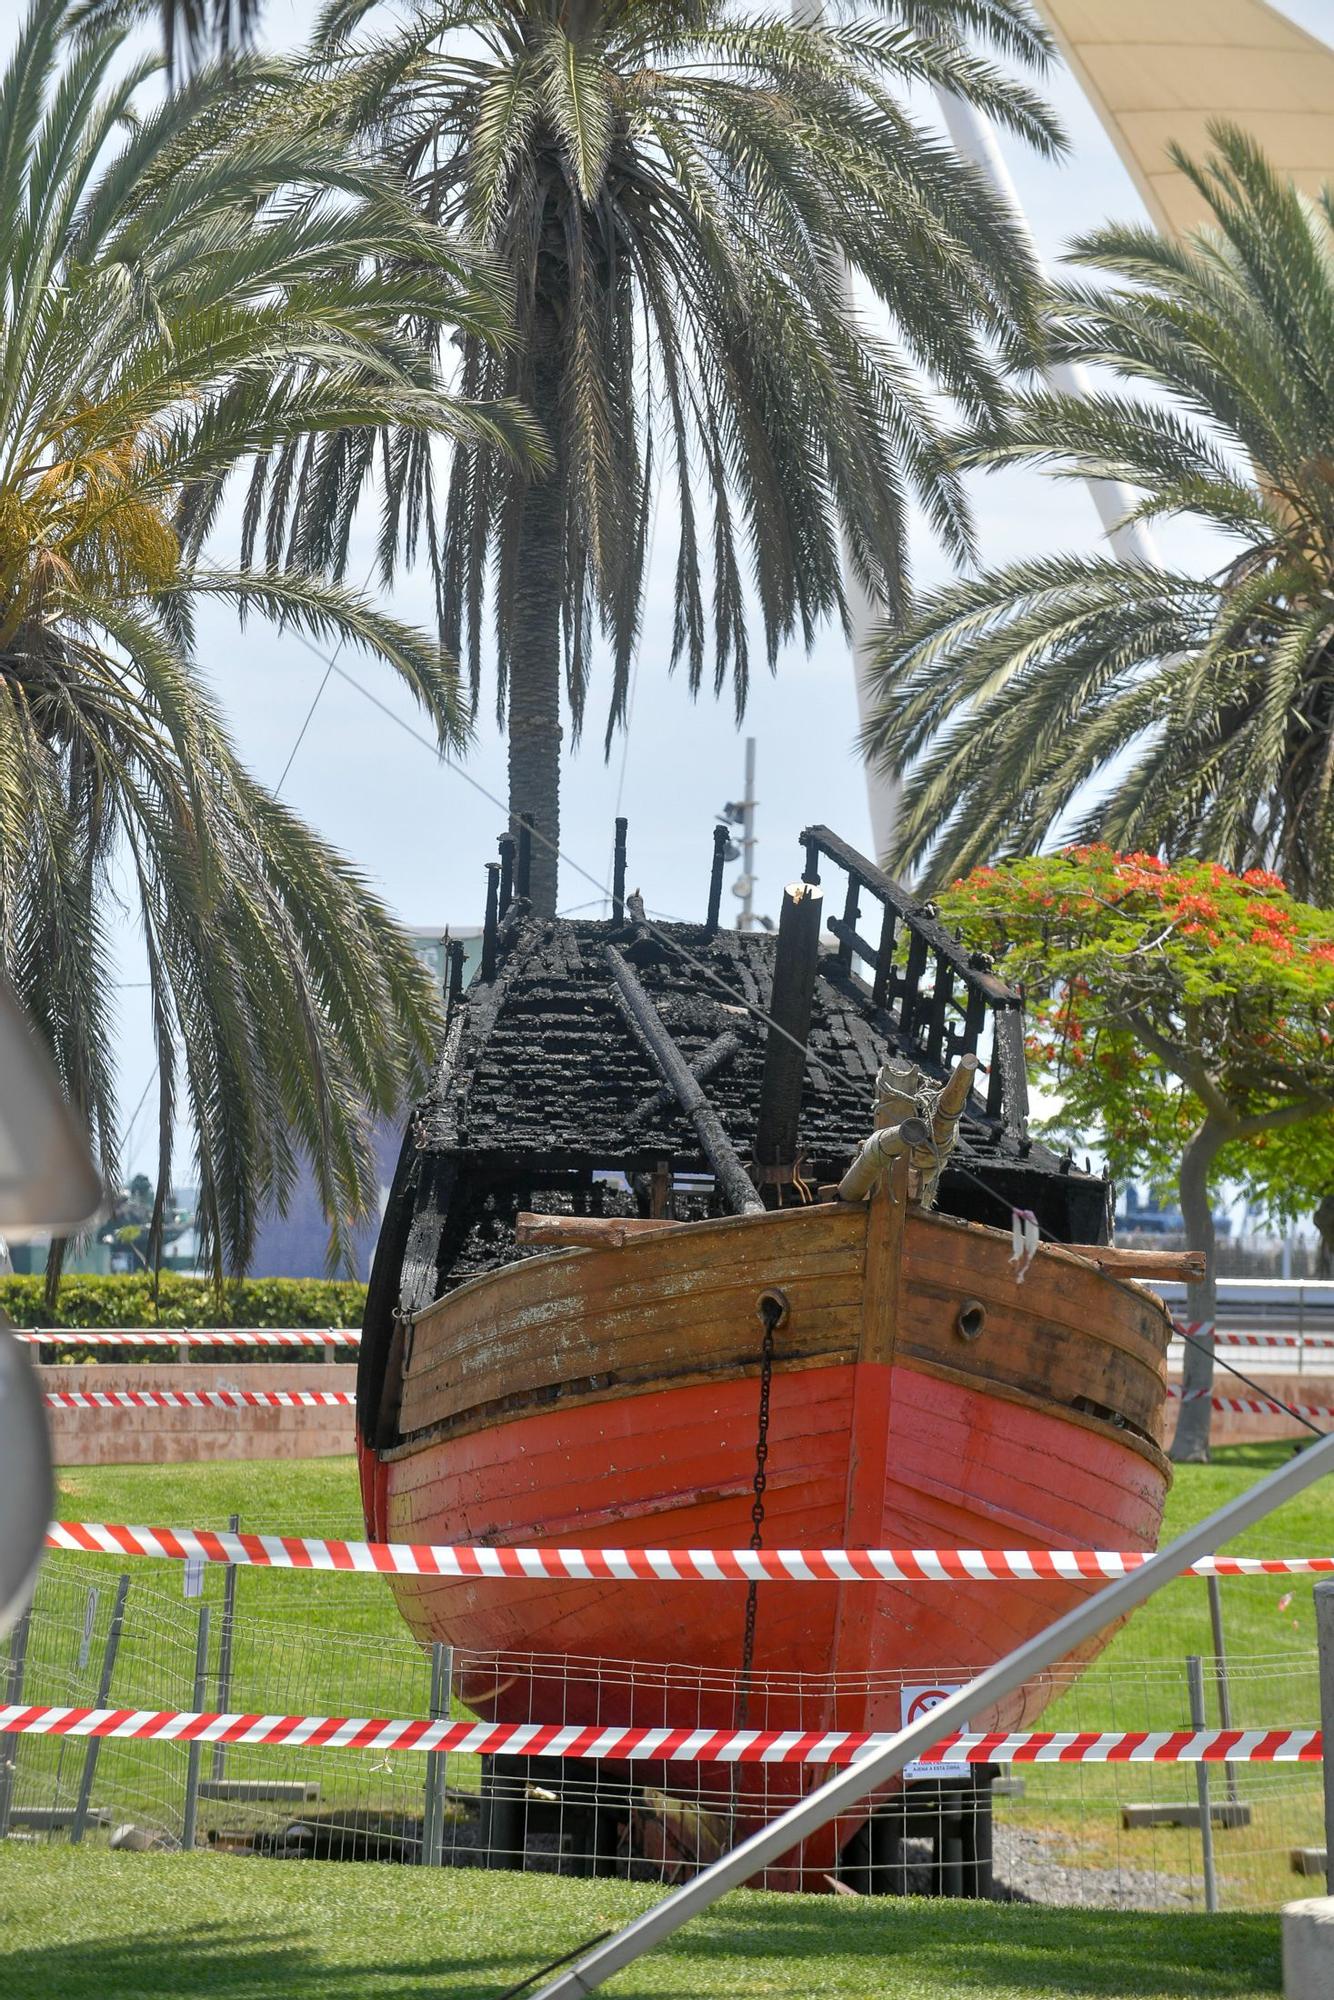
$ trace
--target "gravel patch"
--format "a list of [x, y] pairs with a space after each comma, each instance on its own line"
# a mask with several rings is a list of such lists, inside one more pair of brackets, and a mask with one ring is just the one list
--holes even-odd
[[994, 1876], [998, 1898], [1057, 1907], [1094, 1906], [1112, 1908], [1154, 1910], [1183, 1910], [1194, 1906], [1194, 1885], [1188, 1880], [1150, 1868], [1074, 1866], [1057, 1859], [1061, 1846], [1035, 1829], [998, 1825], [994, 1827]]
[[[1197, 1885], [1189, 1879], [1149, 1868], [1070, 1865], [1060, 1836], [1029, 1827], [997, 1823], [993, 1827], [994, 1900], [1057, 1907], [1094, 1907], [1153, 1911], [1186, 1910], [1197, 1906]], [[420, 1857], [421, 1820], [369, 1813], [311, 1814], [246, 1840], [249, 1851], [285, 1858], [416, 1862]], [[570, 1867], [556, 1814], [530, 1808], [524, 1865], [527, 1872], [547, 1873]], [[456, 1802], [445, 1825], [442, 1860], [446, 1866], [485, 1867], [487, 1863], [479, 1814], [460, 1807]], [[903, 1844], [909, 1894], [928, 1896], [936, 1892], [937, 1871], [928, 1841], [909, 1838]], [[672, 1880], [671, 1857], [621, 1853], [616, 1873], [635, 1881]]]

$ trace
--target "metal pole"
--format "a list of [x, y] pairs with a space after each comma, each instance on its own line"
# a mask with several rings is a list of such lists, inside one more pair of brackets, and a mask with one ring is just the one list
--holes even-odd
[[[1041, 262], [1036, 241], [990, 123], [970, 104], [944, 88], [937, 88], [936, 95], [949, 135], [957, 150], [985, 174], [1010, 210], [1012, 222], [1029, 247], [1041, 274]], [[1121, 481], [1089, 478], [1084, 481], [1114, 554], [1124, 561], [1159, 567], [1157, 552], [1144, 523], [1125, 523], [1136, 502], [1136, 496]], [[1092, 384], [1081, 364], [1052, 362], [1043, 371], [1051, 388], [1064, 395], [1088, 399]]]
[[[227, 1564], [224, 1576], [222, 1621], [219, 1642], [217, 1678], [217, 1707], [220, 1714], [229, 1712], [232, 1672], [235, 1607], [239, 1565]], [[226, 1761], [226, 1746], [220, 1742], [212, 1746], [211, 1777], [215, 1782], [223, 1778]], [[240, 1526], [240, 1514], [231, 1514], [228, 1525], [231, 1533], [238, 1533]]]
[[[955, 148], [983, 172], [1008, 205], [1017, 230], [1026, 238], [1040, 267], [1036, 243], [1007, 166], [988, 121], [974, 107], [945, 89], [937, 89], [936, 95], [949, 134]], [[869, 598], [849, 563], [845, 563], [845, 589], [849, 602], [853, 640], [854, 677], [860, 726], [864, 728], [877, 704], [878, 694], [868, 669], [877, 628], [884, 622], [884, 608]], [[1156, 566], [1159, 560], [1145, 524], [1122, 525], [1136, 498], [1118, 481], [1089, 479], [1085, 482], [1112, 549], [1120, 558]], [[897, 777], [863, 766], [877, 859], [882, 859], [889, 850], [898, 819], [901, 784]], [[1045, 371], [1049, 384], [1060, 393], [1087, 397], [1090, 381], [1078, 364], [1053, 364]], [[800, 24], [818, 24], [824, 12], [819, 0], [792, 0], [792, 18]]]
[[[421, 1858], [422, 1865], [439, 1866], [443, 1863], [443, 1832], [446, 1789], [446, 1754], [438, 1752], [428, 1752], [426, 1758], [423, 1832]], [[431, 1648], [431, 1675], [430, 1716], [434, 1720], [447, 1718], [451, 1710], [453, 1648], [436, 1641]]]
[[1304, 1315], [1305, 1289], [1304, 1285], [1298, 1287], [1297, 1300], [1297, 1371], [1300, 1378], [1304, 1373], [1305, 1339], [1305, 1320]]
[[[12, 1629], [6, 1687], [6, 1705], [12, 1707], [18, 1706], [21, 1700], [31, 1613], [30, 1607], [22, 1615]], [[8, 1838], [20, 1737], [16, 1732], [0, 1736], [0, 1840]]]
[[[186, 1785], [182, 1832], [182, 1847], [187, 1852], [193, 1851], [196, 1843], [197, 1809], [202, 1745], [195, 1738], [188, 1745]], [[199, 1608], [193, 1698], [196, 1714], [202, 1711], [207, 1698], [207, 1679], [210, 1611], [206, 1603]]]
[[[996, 1703], [1149, 1598], [1162, 1585], [1334, 1469], [1334, 1435], [1301, 1452], [1239, 1498], [1204, 1520], [1138, 1569], [1108, 1584], [992, 1667], [765, 1826], [543, 1988], [533, 2000], [579, 2000], [668, 1937], [734, 1887], [739, 1886], [839, 1814], [852, 1809], [940, 1739], [988, 1713]], [[1332, 1592], [1328, 1654], [1334, 1671], [1334, 1596]], [[1334, 1675], [1331, 1671], [1331, 1705], [1334, 1709]]]
[[[1206, 1578], [1210, 1612], [1214, 1660], [1214, 1668], [1220, 1725], [1226, 1730], [1232, 1727], [1230, 1693], [1226, 1657], [1220, 1582], [1216, 1575], [1211, 1574]], [[1229, 1804], [1236, 1804], [1238, 1797], [1236, 1766], [1230, 1762], [1223, 1767]]]
[[[1196, 1766], [1196, 1784], [1199, 1809], [1206, 1912], [1215, 1913], [1218, 1908], [1218, 1894], [1213, 1841], [1213, 1828], [1207, 1763], [1201, 1759]], [[1191, 1722], [1193, 1730], [1200, 1731], [1206, 1727], [1202, 1663], [1200, 1656], [1187, 1656], [1186, 1666]]]
[[[850, 555], [846, 535], [843, 539], [843, 583], [852, 640], [852, 664], [859, 736], [867, 727], [880, 700], [873, 668], [879, 634], [885, 620], [885, 608], [865, 588]], [[877, 861], [884, 862], [890, 852], [899, 819], [902, 783], [897, 772], [887, 772], [862, 759], [862, 775], [865, 786], [873, 849]], [[819, 25], [825, 12], [820, 0], [792, 0], [791, 16], [798, 25]], [[853, 283], [845, 265], [844, 288], [851, 311]]]
[[1313, 1594], [1314, 1598], [1318, 1651], [1321, 1723], [1325, 1748], [1323, 1765], [1327, 1894], [1334, 1896], [1334, 1581], [1316, 1584]]
[[[103, 1657], [95, 1706], [100, 1709], [108, 1707], [113, 1674], [123, 1626], [125, 1605], [131, 1581], [129, 1574], [122, 1574], [118, 1579], [114, 1604]], [[93, 1786], [102, 1739], [91, 1737], [88, 1741], [70, 1835], [70, 1844], [80, 1844], [86, 1827]]]

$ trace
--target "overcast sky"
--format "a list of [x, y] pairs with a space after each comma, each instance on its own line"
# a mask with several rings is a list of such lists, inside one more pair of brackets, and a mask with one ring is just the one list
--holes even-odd
[[[796, 834], [809, 821], [826, 821], [863, 849], [871, 844], [864, 791], [853, 748], [856, 718], [849, 658], [839, 631], [824, 633], [809, 658], [790, 648], [771, 681], [761, 667], [742, 732], [735, 731], [730, 703], [691, 702], [684, 685], [668, 676], [672, 534], [658, 535], [628, 733], [603, 761], [600, 688], [592, 690], [588, 740], [567, 758], [562, 845], [599, 883], [606, 879], [614, 814], [629, 814], [629, 878], [655, 912], [698, 919], [704, 913], [714, 812], [742, 789], [743, 735], [758, 739], [758, 909], [773, 909], [784, 882], [800, 873]], [[493, 856], [504, 815], [349, 687], [331, 676], [293, 761], [282, 796], [357, 863], [409, 925], [472, 925], [480, 920], [484, 862]], [[285, 769], [324, 669], [299, 642], [252, 623], [241, 636], [219, 616], [200, 619], [202, 661], [225, 707], [242, 754], [258, 778], [274, 786]], [[1006, 154], [1044, 258], [1054, 265], [1070, 236], [1106, 217], [1141, 218], [1142, 206], [1106, 136], [1068, 77], [1061, 73], [1048, 86], [1073, 146], [1064, 166], [1038, 164], [1006, 141]], [[1096, 545], [1097, 517], [1082, 490], [1009, 474], [978, 484], [977, 513], [984, 556], [989, 563], [1043, 550]], [[122, 1085], [127, 1111], [138, 1102], [154, 1063], [135, 935], [127, 924], [123, 934]], [[468, 771], [499, 799], [504, 795], [504, 747], [487, 711]], [[317, 10], [308, 0], [266, 0], [267, 39], [298, 41]], [[1312, 32], [1332, 37], [1334, 0], [1282, 0], [1281, 10]], [[394, 595], [397, 615], [431, 624], [430, 593], [425, 579], [408, 577]], [[345, 663], [405, 720], [414, 718], [386, 671], [354, 658]], [[132, 1134], [125, 1164], [130, 1171], [153, 1166], [151, 1104]], [[947, 568], [923, 531], [918, 533], [914, 569], [923, 585], [943, 579]], [[562, 905], [581, 905], [597, 892], [568, 869], [562, 878]], [[1163, 541], [1169, 557], [1190, 561], [1190, 539], [1179, 534]], [[357, 582], [367, 573], [370, 546], [350, 573]]]

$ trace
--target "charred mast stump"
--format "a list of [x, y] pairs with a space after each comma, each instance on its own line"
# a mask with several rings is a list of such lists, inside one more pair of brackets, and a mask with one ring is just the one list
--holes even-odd
[[479, 977], [488, 984], [495, 980], [497, 962], [497, 933], [499, 917], [499, 898], [501, 863], [487, 863], [487, 882], [482, 954]]
[[798, 1157], [798, 1128], [807, 1061], [807, 1050], [818, 965], [823, 899], [820, 887], [799, 881], [786, 887], [781, 908], [772, 987], [769, 998], [769, 1020], [755, 1150], [757, 1177], [768, 1206], [782, 1206], [782, 1188], [792, 1182]]
[[612, 922], [618, 926], [624, 922], [627, 855], [627, 838], [628, 820], [619, 816], [615, 822], [612, 898]]
[[729, 843], [728, 827], [721, 825], [715, 826], [713, 840], [714, 846], [706, 924], [706, 936], [712, 937], [719, 928], [724, 869]]

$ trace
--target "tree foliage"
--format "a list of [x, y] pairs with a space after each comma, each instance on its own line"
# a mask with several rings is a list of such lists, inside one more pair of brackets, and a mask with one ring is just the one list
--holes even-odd
[[[1209, 1109], [1239, 1125], [1213, 1161], [1213, 1179], [1241, 1181], [1277, 1220], [1301, 1211], [1312, 1185], [1297, 1156], [1334, 1140], [1334, 915], [1299, 903], [1265, 870], [1232, 875], [1219, 865], [1188, 860], [1169, 865], [1149, 854], [1123, 855], [1095, 844], [976, 870], [938, 896], [942, 914], [972, 944], [1002, 957], [1006, 976], [1024, 986], [1030, 1019], [1029, 1052], [1036, 1080], [1060, 1101], [1051, 1129], [1073, 1143], [1096, 1146], [1116, 1176], [1174, 1180], [1183, 1148]], [[1292, 1146], [1279, 1145], [1277, 1135], [1310, 1118]]]
[[397, 1109], [411, 1067], [432, 1052], [432, 988], [398, 929], [357, 873], [242, 768], [199, 667], [193, 613], [207, 599], [372, 653], [399, 674], [445, 743], [467, 738], [466, 702], [439, 644], [389, 618], [359, 593], [289, 567], [245, 571], [203, 555], [232, 467], [258, 453], [311, 450], [320, 433], [391, 422], [400, 434], [526, 439], [514, 413], [470, 408], [438, 388], [429, 343], [404, 327], [446, 321], [482, 341], [501, 333], [503, 314], [440, 231], [323, 124], [299, 77], [281, 64], [241, 62], [155, 104], [152, 65], [131, 61], [119, 28], [64, 42], [69, 0], [41, 0], [23, 28], [0, 82], [0, 875], [0, 962], [52, 1053], [66, 1093], [89, 1127], [108, 1185], [119, 1184], [111, 912], [129, 906], [142, 929], [158, 1058], [159, 1193], [149, 1237], [159, 1241], [178, 1103], [194, 1125], [199, 1220], [215, 1276], [244, 1264], [259, 1209], [285, 1200], [304, 1150], [340, 1242], [343, 1221], [367, 1212], [378, 1192], [369, 1116]]
[[[73, 1274], [65, 1278], [56, 1310], [50, 1306], [41, 1276], [0, 1276], [0, 1308], [17, 1327], [83, 1329], [165, 1326], [175, 1328], [357, 1328], [363, 1317], [366, 1286], [351, 1280], [251, 1279], [227, 1284], [220, 1299], [212, 1281], [165, 1271], [155, 1280], [144, 1272], [110, 1276]], [[291, 1350], [275, 1349], [256, 1356], [290, 1362]], [[61, 1353], [79, 1353], [77, 1341], [70, 1341]], [[106, 1355], [107, 1349], [84, 1349], [86, 1356]]]
[[[1054, 1127], [1078, 1144], [1098, 1146], [1114, 1173], [1177, 1179], [1189, 1246], [1205, 1253], [1208, 1273], [1192, 1316], [1215, 1319], [1211, 1182], [1238, 1178], [1276, 1215], [1290, 1214], [1321, 1185], [1319, 1166], [1334, 1154], [1334, 914], [1294, 900], [1276, 876], [1259, 868], [1232, 875], [1218, 864], [1184, 860], [1169, 866], [1153, 853], [1122, 854], [1093, 843], [1050, 855], [977, 868], [939, 897], [942, 913], [976, 947], [1000, 954], [1006, 976], [1025, 987], [1031, 1019], [1030, 1054], [1037, 1077], [1059, 1098]], [[1212, 1355], [1188, 1349], [1174, 1457], [1207, 1456]]]
[[175, 83], [195, 75], [214, 59], [230, 60], [251, 48], [261, 13], [260, 0], [76, 0], [73, 19], [76, 30], [96, 32], [109, 25], [113, 27], [140, 20], [153, 22], [159, 27], [168, 79]]
[[1190, 574], [1101, 555], [1042, 555], [948, 587], [923, 600], [908, 630], [887, 629], [879, 653], [880, 702], [867, 745], [884, 764], [911, 767], [894, 859], [903, 866], [927, 856], [937, 881], [1001, 853], [1033, 851], [1051, 837], [1078, 796], [1091, 798], [1078, 831], [1121, 847], [1207, 854], [1234, 868], [1272, 866], [1300, 897], [1334, 903], [1334, 293], [1334, 192], [1312, 201], [1278, 179], [1248, 136], [1220, 126], [1216, 153], [1201, 165], [1173, 153], [1208, 205], [1212, 222], [1183, 242], [1132, 226], [1103, 227], [1076, 242], [1072, 261], [1117, 282], [1057, 287], [1047, 312], [1054, 356], [1111, 371], [1134, 388], [1082, 397], [1040, 391], [1014, 398], [1000, 422], [983, 421], [960, 449], [966, 465], [1044, 467], [1059, 477], [1122, 480], [1140, 495], [1135, 518], [1185, 516], [1233, 551], [1213, 573]]

